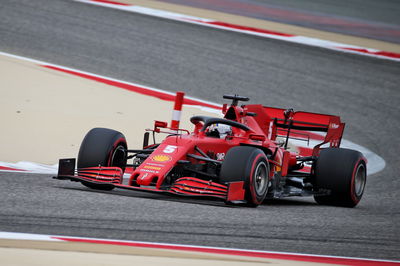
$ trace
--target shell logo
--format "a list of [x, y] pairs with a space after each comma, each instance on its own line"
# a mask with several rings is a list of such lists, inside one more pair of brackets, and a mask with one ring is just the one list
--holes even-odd
[[151, 158], [153, 161], [160, 162], [166, 162], [171, 160], [171, 157], [167, 155], [156, 155]]

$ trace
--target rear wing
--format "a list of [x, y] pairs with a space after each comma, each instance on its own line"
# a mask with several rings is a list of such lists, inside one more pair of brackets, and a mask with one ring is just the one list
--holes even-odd
[[271, 140], [275, 140], [279, 137], [285, 137], [286, 139], [285, 148], [289, 139], [305, 140], [310, 142], [310, 140], [322, 142], [314, 146], [313, 155], [317, 155], [320, 146], [329, 143], [329, 147], [339, 147], [341, 142], [345, 124], [341, 122], [339, 116], [307, 112], [299, 111], [296, 112], [291, 109], [286, 109], [267, 107], [260, 105], [247, 105], [246, 107], [249, 112], [253, 112], [258, 115], [254, 117], [260, 126]]

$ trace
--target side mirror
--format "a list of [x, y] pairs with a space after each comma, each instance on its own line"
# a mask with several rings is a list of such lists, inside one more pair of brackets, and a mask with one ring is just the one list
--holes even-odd
[[168, 123], [167, 122], [159, 121], [156, 120], [154, 123], [154, 129], [159, 128], [166, 128], [168, 127]]
[[145, 149], [149, 144], [149, 132], [145, 132], [144, 134], [143, 143], [143, 149]]

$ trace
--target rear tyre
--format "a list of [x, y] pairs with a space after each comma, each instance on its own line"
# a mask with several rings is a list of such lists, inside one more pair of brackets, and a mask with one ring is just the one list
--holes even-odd
[[360, 152], [348, 149], [336, 148], [329, 148], [321, 150], [320, 155], [314, 166], [315, 172], [315, 186], [317, 189], [330, 190], [330, 195], [319, 196], [315, 194], [314, 198], [318, 204], [327, 205], [349, 207], [354, 207], [358, 204], [362, 197], [366, 183], [366, 160]]
[[[123, 134], [117, 131], [105, 128], [92, 128], [86, 135], [81, 144], [78, 156], [77, 167], [80, 168], [104, 166], [105, 167], [120, 167], [124, 173], [127, 161], [127, 145], [126, 140]], [[115, 186], [104, 184], [95, 184], [82, 181], [82, 184], [92, 189], [107, 190], [112, 190]]]
[[257, 148], [245, 146], [237, 146], [239, 147], [234, 147], [229, 150], [226, 155], [220, 171], [220, 182], [225, 183], [237, 181], [244, 181], [244, 183], [246, 206], [256, 207], [262, 203], [266, 196], [268, 191], [269, 173], [269, 166], [267, 158], [264, 152]]

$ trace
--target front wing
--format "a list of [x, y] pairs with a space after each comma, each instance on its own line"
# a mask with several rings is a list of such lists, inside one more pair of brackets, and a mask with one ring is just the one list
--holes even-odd
[[173, 183], [171, 185], [159, 188], [152, 186], [136, 186], [123, 184], [123, 171], [117, 167], [98, 167], [80, 168], [75, 171], [75, 159], [60, 159], [58, 174], [54, 179], [63, 180], [69, 180], [77, 182], [84, 182], [96, 185], [101, 189], [101, 186], [107, 187], [108, 190], [115, 188], [155, 193], [173, 194], [174, 195], [194, 197], [208, 197], [221, 199], [228, 202], [237, 202], [244, 201], [245, 192], [243, 181], [233, 182], [222, 184], [193, 177], [182, 177], [178, 179]]

